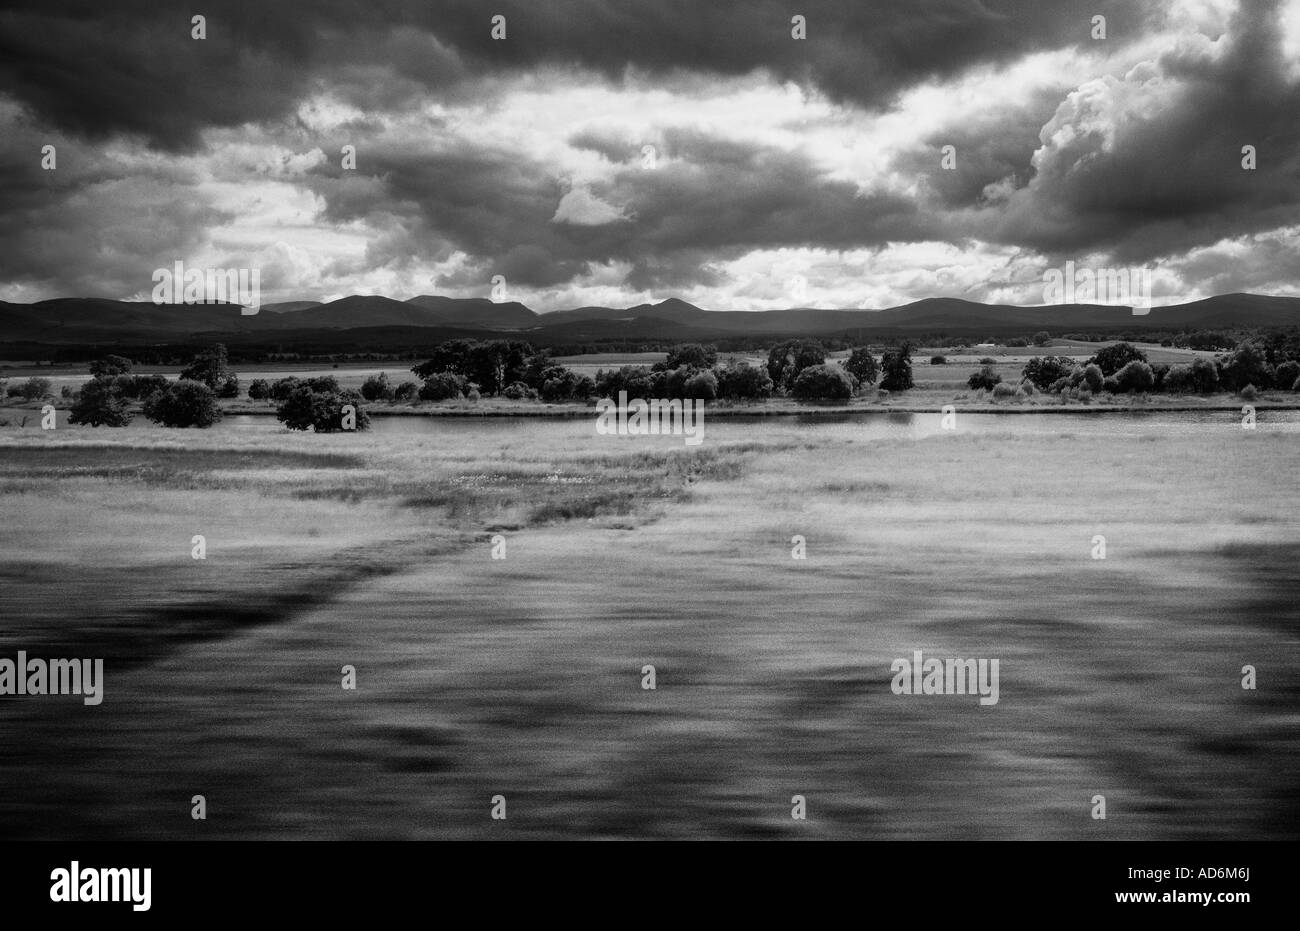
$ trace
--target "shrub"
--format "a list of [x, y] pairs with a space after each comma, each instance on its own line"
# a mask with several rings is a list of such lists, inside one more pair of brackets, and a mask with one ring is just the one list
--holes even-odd
[[1246, 400], [1256, 400], [1259, 394], [1258, 390], [1252, 385], [1249, 384], [1240, 390], [1240, 397]]
[[1131, 361], [1118, 371], [1114, 377], [1120, 392], [1127, 393], [1142, 393], [1151, 391], [1155, 384], [1155, 378], [1151, 367], [1148, 363], [1139, 361]]
[[1027, 396], [1031, 396], [1035, 394], [1035, 388], [1032, 382], [1023, 380], [1019, 386], [1019, 390], [1023, 392]]
[[1039, 331], [1032, 336], [1031, 341], [1034, 346], [1044, 346], [1048, 344], [1052, 338], [1051, 335], [1048, 331]]
[[1075, 369], [1074, 360], [1064, 356], [1032, 357], [1025, 366], [1022, 372], [1022, 380], [1028, 380], [1037, 388], [1045, 390], [1054, 382], [1062, 377], [1068, 377]]
[[128, 425], [133, 418], [127, 407], [126, 400], [115, 380], [108, 378], [97, 378], [83, 384], [71, 408], [68, 420], [72, 424], [83, 424], [95, 427], [101, 426], [120, 427]]
[[1051, 384], [1047, 390], [1051, 393], [1059, 394], [1070, 390], [1078, 386], [1072, 384], [1072, 379], [1068, 377], [1062, 377]]
[[393, 392], [393, 399], [396, 401], [407, 401], [417, 398], [419, 387], [415, 382], [409, 380], [397, 385]]
[[535, 400], [538, 396], [538, 392], [527, 384], [521, 381], [510, 383], [502, 392], [505, 397], [512, 400]]
[[933, 365], [942, 365], [947, 363], [946, 357], [942, 355], [936, 355], [931, 357], [930, 363]]
[[911, 346], [905, 343], [897, 349], [885, 352], [881, 357], [881, 376], [880, 387], [891, 392], [909, 389], [913, 387], [913, 380], [910, 356]]
[[991, 390], [1003, 380], [992, 365], [984, 365], [981, 369], [971, 375], [966, 382], [971, 390]]
[[468, 384], [464, 376], [445, 371], [435, 373], [426, 378], [418, 391], [418, 396], [421, 400], [434, 401], [440, 401], [464, 396], [467, 390]]
[[1294, 390], [1295, 381], [1300, 380], [1300, 362], [1289, 360], [1281, 363], [1277, 366], [1274, 375], [1274, 383], [1278, 388]]
[[804, 400], [821, 399], [850, 399], [853, 393], [853, 383], [850, 375], [837, 365], [831, 364], [823, 364], [808, 367], [802, 370], [792, 386], [792, 396]]
[[150, 395], [144, 402], [143, 413], [151, 421], [170, 427], [195, 427], [204, 428], [212, 425], [221, 419], [222, 413], [216, 402], [216, 393], [204, 383], [188, 379], [182, 379]]
[[744, 363], [737, 364], [733, 363], [716, 371], [718, 382], [718, 397], [733, 399], [758, 399], [770, 397], [774, 389], [773, 381], [765, 369]]
[[984, 357], [979, 360], [979, 364], [984, 365], [997, 365], [997, 360], [991, 357]]
[[1005, 382], [1000, 382], [993, 387], [993, 397], [998, 399], [1011, 397], [1016, 394], [1016, 388]]
[[1178, 393], [1210, 393], [1218, 388], [1218, 371], [1214, 364], [1203, 358], [1196, 358], [1190, 363], [1172, 365], [1164, 380], [1164, 389], [1169, 392]]
[[694, 399], [707, 401], [717, 399], [718, 382], [716, 377], [711, 371], [701, 370], [696, 372], [688, 378], [685, 386], [684, 397]]
[[76, 396], [74, 391], [71, 386], [66, 384], [61, 387], [60, 394], [61, 398], [66, 399], [71, 399]]
[[271, 395], [271, 390], [269, 382], [265, 379], [255, 379], [249, 385], [247, 392], [247, 396], [253, 400], [267, 400]]
[[861, 385], [871, 385], [875, 383], [879, 374], [879, 366], [876, 359], [866, 347], [860, 347], [853, 350], [842, 367]]
[[230, 373], [222, 381], [217, 391], [219, 397], [224, 398], [234, 398], [238, 397], [239, 391], [239, 384], [238, 377], [234, 374]]
[[47, 378], [33, 376], [20, 383], [9, 387], [8, 392], [10, 396], [17, 396], [26, 401], [34, 401], [42, 399], [52, 394], [52, 382]]
[[1004, 344], [1008, 347], [1015, 348], [1021, 348], [1029, 345], [1029, 341], [1022, 337], [1018, 337], [1007, 340]]
[[1113, 375], [1125, 366], [1131, 362], [1147, 362], [1147, 357], [1143, 352], [1127, 342], [1119, 342], [1102, 348], [1088, 361], [1092, 364], [1096, 364], [1104, 376]]
[[361, 404], [362, 399], [359, 393], [350, 391], [316, 391], [306, 384], [297, 387], [277, 409], [277, 418], [290, 429], [301, 430], [311, 428], [319, 434], [344, 431], [345, 406], [352, 406], [355, 419], [355, 430], [360, 431], [369, 429], [370, 421]]
[[1093, 362], [1083, 366], [1081, 384], [1086, 384], [1089, 392], [1094, 394], [1103, 390], [1104, 384], [1104, 373], [1098, 365]]
[[363, 398], [368, 401], [393, 400], [393, 391], [386, 373], [381, 373], [368, 377], [362, 385], [360, 391]]
[[1119, 386], [1115, 376], [1106, 376], [1101, 387], [1103, 391], [1114, 394], [1119, 392]]

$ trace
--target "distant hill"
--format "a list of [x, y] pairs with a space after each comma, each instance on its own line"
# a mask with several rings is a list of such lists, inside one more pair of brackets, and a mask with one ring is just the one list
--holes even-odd
[[425, 295], [402, 302], [381, 296], [353, 295], [329, 302], [293, 301], [267, 305], [254, 315], [242, 315], [237, 305], [163, 305], [92, 298], [64, 298], [29, 304], [0, 303], [0, 345], [46, 346], [133, 345], [224, 340], [238, 344], [289, 347], [323, 344], [346, 350], [351, 334], [369, 345], [386, 338], [396, 341], [385, 345], [389, 351], [450, 336], [521, 338], [541, 345], [634, 340], [701, 341], [741, 337], [840, 336], [870, 338], [942, 333], [955, 337], [1021, 335], [1043, 328], [1054, 333], [1197, 328], [1267, 327], [1300, 324], [1300, 298], [1231, 293], [1189, 303], [1154, 308], [1146, 315], [1133, 315], [1128, 308], [1077, 304], [1028, 307], [983, 304], [955, 298], [931, 298], [882, 310], [802, 308], [757, 312], [711, 312], [676, 298], [626, 308], [586, 307], [540, 314], [519, 303]]

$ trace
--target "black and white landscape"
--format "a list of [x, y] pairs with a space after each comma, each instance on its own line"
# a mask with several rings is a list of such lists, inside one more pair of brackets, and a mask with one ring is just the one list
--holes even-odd
[[1299, 837], [1300, 683], [1300, 0], [1049, 0], [354, 2], [85, 3], [9, 2], [0, 25], [0, 838], [14, 840], [588, 839], [1293, 840]]

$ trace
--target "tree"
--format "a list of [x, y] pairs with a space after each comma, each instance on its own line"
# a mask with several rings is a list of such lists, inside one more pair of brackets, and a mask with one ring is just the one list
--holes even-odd
[[1003, 380], [992, 365], [986, 365], [969, 377], [967, 383], [970, 390], [991, 390]]
[[1105, 376], [1099, 366], [1090, 363], [1084, 366], [1080, 373], [1080, 382], [1085, 384], [1090, 392], [1096, 393], [1102, 390], [1104, 382]]
[[398, 385], [393, 391], [393, 400], [398, 401], [408, 401], [417, 398], [419, 387], [415, 382], [407, 380]]
[[826, 352], [823, 346], [815, 340], [792, 339], [777, 345], [769, 351], [767, 367], [770, 376], [777, 388], [788, 391], [803, 368], [823, 364], [826, 359]]
[[1034, 346], [1045, 346], [1051, 341], [1052, 337], [1050, 333], [1044, 330], [1036, 333], [1032, 336], [1031, 341]]
[[47, 378], [32, 376], [20, 384], [9, 387], [10, 394], [16, 394], [26, 401], [33, 401], [42, 399], [52, 394], [52, 382]]
[[1088, 362], [1097, 365], [1105, 377], [1113, 375], [1126, 365], [1132, 361], [1147, 362], [1147, 356], [1143, 352], [1127, 342], [1120, 342], [1101, 348]]
[[1277, 366], [1274, 375], [1274, 380], [1277, 387], [1286, 390], [1294, 390], [1294, 385], [1300, 377], [1300, 362], [1289, 360], [1281, 363]]
[[170, 427], [193, 427], [206, 428], [219, 421], [223, 415], [217, 403], [216, 393], [205, 383], [189, 379], [182, 379], [150, 395], [144, 402], [143, 413], [151, 421]]
[[666, 369], [676, 369], [684, 366], [696, 369], [708, 369], [717, 364], [718, 350], [712, 345], [704, 345], [691, 343], [678, 345], [669, 350], [665, 365]]
[[393, 400], [394, 390], [390, 384], [386, 373], [381, 372], [367, 378], [360, 389], [362, 397], [367, 401], [386, 400]]
[[1148, 363], [1134, 360], [1128, 363], [1114, 375], [1120, 393], [1138, 393], [1149, 392], [1155, 387], [1155, 378], [1152, 368]]
[[933, 355], [930, 361], [931, 365], [942, 365], [947, 364], [947, 360], [945, 356], [941, 355]]
[[716, 371], [718, 382], [718, 397], [730, 399], [758, 399], [770, 397], [774, 389], [773, 381], [765, 368], [750, 365], [746, 363], [737, 364], [733, 361], [726, 366]]
[[825, 399], [848, 399], [852, 397], [854, 388], [851, 376], [836, 364], [821, 364], [804, 368], [795, 380], [791, 390], [793, 396], [802, 400]]
[[286, 400], [279, 405], [276, 415], [289, 429], [296, 430], [312, 429], [317, 433], [343, 432], [349, 405], [355, 422], [352, 429], [359, 431], [369, 429], [370, 421], [361, 404], [362, 398], [359, 393], [351, 391], [316, 391], [305, 383], [294, 390]]
[[233, 373], [227, 373], [220, 383], [217, 389], [218, 396], [222, 398], [236, 398], [239, 394], [239, 381], [238, 376]]
[[909, 343], [905, 343], [897, 349], [888, 351], [882, 355], [881, 368], [882, 375], [880, 387], [889, 391], [896, 391], [907, 390], [913, 387], [913, 378], [910, 357], [911, 347]]
[[879, 366], [876, 360], [867, 347], [860, 347], [853, 350], [844, 364], [844, 369], [857, 380], [860, 385], [873, 385], [876, 381], [879, 374]]
[[190, 364], [180, 373], [180, 379], [200, 382], [216, 392], [226, 382], [229, 375], [228, 354], [224, 344], [218, 343], [196, 354]]
[[438, 401], [463, 397], [468, 388], [468, 384], [464, 376], [448, 371], [434, 373], [428, 376], [418, 391], [418, 396], [421, 400]]
[[270, 396], [270, 383], [265, 379], [255, 379], [249, 385], [247, 392], [248, 397], [253, 400], [267, 400]]
[[1022, 371], [1022, 378], [1026, 379], [1040, 390], [1045, 390], [1053, 383], [1063, 377], [1069, 376], [1076, 366], [1074, 360], [1065, 356], [1032, 357]]
[[129, 374], [132, 368], [132, 361], [126, 357], [110, 354], [101, 359], [93, 360], [89, 363], [89, 372], [92, 377], [111, 376]]
[[97, 427], [102, 425], [112, 427], [123, 427], [128, 425], [133, 418], [127, 407], [126, 400], [115, 380], [108, 378], [96, 378], [83, 385], [70, 410], [68, 422], [72, 424], [81, 424]]
[[1255, 340], [1242, 343], [1233, 351], [1217, 360], [1219, 380], [1225, 390], [1236, 391], [1247, 385], [1252, 385], [1258, 388], [1268, 388], [1273, 382], [1273, 372], [1267, 361], [1265, 347]]
[[299, 379], [293, 376], [289, 376], [277, 380], [271, 384], [270, 389], [269, 396], [272, 400], [279, 401], [284, 401], [301, 383]]

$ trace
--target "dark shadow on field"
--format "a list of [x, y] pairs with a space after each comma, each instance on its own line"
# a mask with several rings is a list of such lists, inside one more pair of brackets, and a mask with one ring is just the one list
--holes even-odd
[[[1295, 839], [1300, 833], [1295, 773], [1300, 757], [1296, 600], [1300, 546], [1267, 544], [1147, 553], [1122, 566], [1083, 562], [1022, 567], [1009, 579], [956, 564], [870, 578], [849, 558], [801, 575], [798, 566], [754, 563], [749, 546], [676, 577], [645, 561], [647, 543], [597, 542], [589, 573], [558, 572], [577, 558], [576, 530], [552, 534], [539, 556], [516, 556], [505, 588], [489, 560], [402, 565], [403, 572], [318, 588], [314, 610], [175, 652], [109, 681], [115, 700], [89, 710], [73, 699], [0, 704], [0, 834], [12, 838], [525, 838], [566, 837]], [[914, 649], [932, 656], [996, 656], [1002, 661], [1000, 703], [984, 709], [970, 696], [894, 696], [889, 663]], [[361, 692], [342, 692], [337, 671], [344, 661], [358, 664]], [[1248, 662], [1259, 668], [1259, 689], [1242, 690], [1239, 669]], [[208, 797], [209, 821], [189, 819], [192, 794]], [[489, 798], [507, 796], [509, 820], [489, 820]], [[658, 690], [639, 688], [641, 663], [657, 666]], [[795, 794], [807, 798], [808, 821], [789, 818]], [[1095, 794], [1107, 796], [1107, 820], [1089, 817]], [[226, 610], [257, 611], [232, 595]]]

